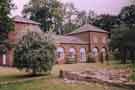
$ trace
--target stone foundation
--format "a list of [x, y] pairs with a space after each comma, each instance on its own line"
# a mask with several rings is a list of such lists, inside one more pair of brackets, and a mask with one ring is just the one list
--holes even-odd
[[61, 70], [60, 73], [60, 77], [64, 78], [64, 80], [82, 81], [91, 82], [103, 83], [115, 85], [126, 85], [129, 81], [129, 76], [131, 75], [131, 71], [129, 70], [92, 70], [81, 72], [74, 72]]

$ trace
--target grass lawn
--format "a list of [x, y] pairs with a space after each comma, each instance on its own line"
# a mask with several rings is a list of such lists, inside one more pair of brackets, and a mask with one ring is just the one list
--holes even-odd
[[[72, 84], [67, 84], [62, 80], [58, 78], [59, 69], [60, 70], [62, 69], [76, 71], [81, 71], [88, 70], [90, 68], [121, 68], [119, 67], [126, 68], [130, 66], [128, 65], [110, 65], [94, 64], [72, 64], [70, 65], [58, 65], [54, 66], [53, 70], [52, 71], [52, 75], [50, 76], [45, 76], [45, 79], [40, 80], [36, 80], [28, 81], [20, 83], [14, 84], [4, 85], [0, 86], [0, 90], [125, 90], [122, 88], [114, 87], [110, 86], [102, 85], [94, 83], [86, 83], [82, 82], [84, 83]], [[19, 79], [23, 79], [25, 77], [21, 77], [27, 74], [26, 73], [18, 71], [17, 69], [6, 68], [2, 68], [1, 66], [0, 71], [0, 82], [5, 81], [10, 81]]]

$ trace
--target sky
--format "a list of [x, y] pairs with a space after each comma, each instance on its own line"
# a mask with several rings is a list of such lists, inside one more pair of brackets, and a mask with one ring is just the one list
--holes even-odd
[[[112, 14], [116, 15], [120, 12], [121, 8], [128, 5], [129, 4], [129, 0], [61, 0], [61, 2], [66, 3], [66, 2], [70, 2], [74, 3], [75, 7], [79, 9], [80, 10], [87, 10], [85, 11], [93, 10], [95, 13], [100, 14]], [[17, 8], [16, 10], [12, 11], [12, 15], [14, 16], [19, 15], [21, 15], [21, 12], [23, 8], [24, 4], [28, 3], [30, 1], [28, 0], [14, 0], [12, 1], [16, 4]]]

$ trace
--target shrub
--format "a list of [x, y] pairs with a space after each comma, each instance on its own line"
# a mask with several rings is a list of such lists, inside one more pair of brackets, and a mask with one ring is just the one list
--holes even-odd
[[120, 60], [121, 57], [119, 56], [121, 56], [119, 51], [117, 50], [116, 50], [111, 54], [113, 54], [113, 58], [117, 60]]
[[52, 40], [51, 40], [49, 36], [46, 35], [46, 37], [43, 33], [31, 32], [27, 32], [29, 33], [23, 36], [23, 37], [18, 44], [15, 49], [14, 62], [14, 66], [21, 70], [21, 69], [25, 69], [27, 71], [32, 72], [33, 75], [39, 74], [43, 72], [47, 72], [51, 70], [55, 60], [55, 47]]

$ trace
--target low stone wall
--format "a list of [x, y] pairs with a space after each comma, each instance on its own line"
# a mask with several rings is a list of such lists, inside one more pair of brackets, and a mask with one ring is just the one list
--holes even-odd
[[114, 71], [99, 70], [98, 72], [98, 70], [96, 71], [93, 70], [81, 72], [74, 72], [61, 70], [60, 73], [60, 77], [64, 78], [64, 80], [77, 81], [93, 82], [105, 84], [108, 84], [122, 86], [135, 86], [135, 82], [134, 84], [132, 83], [128, 83], [129, 81], [130, 71], [125, 71], [117, 72], [117, 73]]

